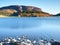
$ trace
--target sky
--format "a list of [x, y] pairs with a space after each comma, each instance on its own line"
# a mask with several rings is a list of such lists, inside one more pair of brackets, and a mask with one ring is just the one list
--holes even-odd
[[12, 5], [24, 5], [29, 6], [33, 6], [41, 8], [44, 12], [47, 12], [51, 14], [55, 14], [60, 13], [60, 0], [0, 0], [0, 7], [2, 7]]

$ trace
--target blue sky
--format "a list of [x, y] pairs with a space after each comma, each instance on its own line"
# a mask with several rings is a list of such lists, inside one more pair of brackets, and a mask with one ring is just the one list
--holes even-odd
[[0, 7], [11, 5], [22, 5], [33, 6], [41, 8], [42, 10], [49, 13], [54, 14], [60, 13], [60, 0], [0, 0]]

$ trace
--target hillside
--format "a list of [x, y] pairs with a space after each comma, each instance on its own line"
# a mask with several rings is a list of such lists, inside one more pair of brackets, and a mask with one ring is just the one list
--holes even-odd
[[59, 13], [55, 15], [52, 16], [59, 16], [60, 18], [60, 13]]
[[13, 6], [8, 6], [0, 8], [0, 16], [11, 16], [24, 17], [43, 17], [48, 16], [52, 16], [52, 15], [46, 12], [42, 11], [42, 9], [36, 7], [30, 6], [24, 6], [12, 5]]

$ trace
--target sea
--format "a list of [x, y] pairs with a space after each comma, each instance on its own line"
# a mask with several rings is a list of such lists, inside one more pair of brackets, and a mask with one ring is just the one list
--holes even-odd
[[15, 38], [16, 36], [21, 37], [24, 35], [28, 36], [26, 37], [32, 40], [46, 39], [50, 40], [51, 39], [55, 39], [60, 41], [60, 17], [9, 17], [7, 18], [0, 18], [0, 40], [5, 38], [10, 37]]

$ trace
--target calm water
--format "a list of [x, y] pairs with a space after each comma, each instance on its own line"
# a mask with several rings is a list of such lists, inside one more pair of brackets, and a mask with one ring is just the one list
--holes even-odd
[[20, 37], [24, 35], [25, 35], [29, 36], [27, 37], [31, 39], [36, 39], [40, 38], [49, 39], [53, 38], [54, 39], [60, 40], [60, 18], [58, 17], [53, 17], [55, 18], [51, 17], [47, 17], [43, 18], [44, 17], [38, 18], [18, 18], [14, 17], [16, 18], [0, 18], [0, 39], [2, 39], [8, 37], [14, 37], [19, 36]]

